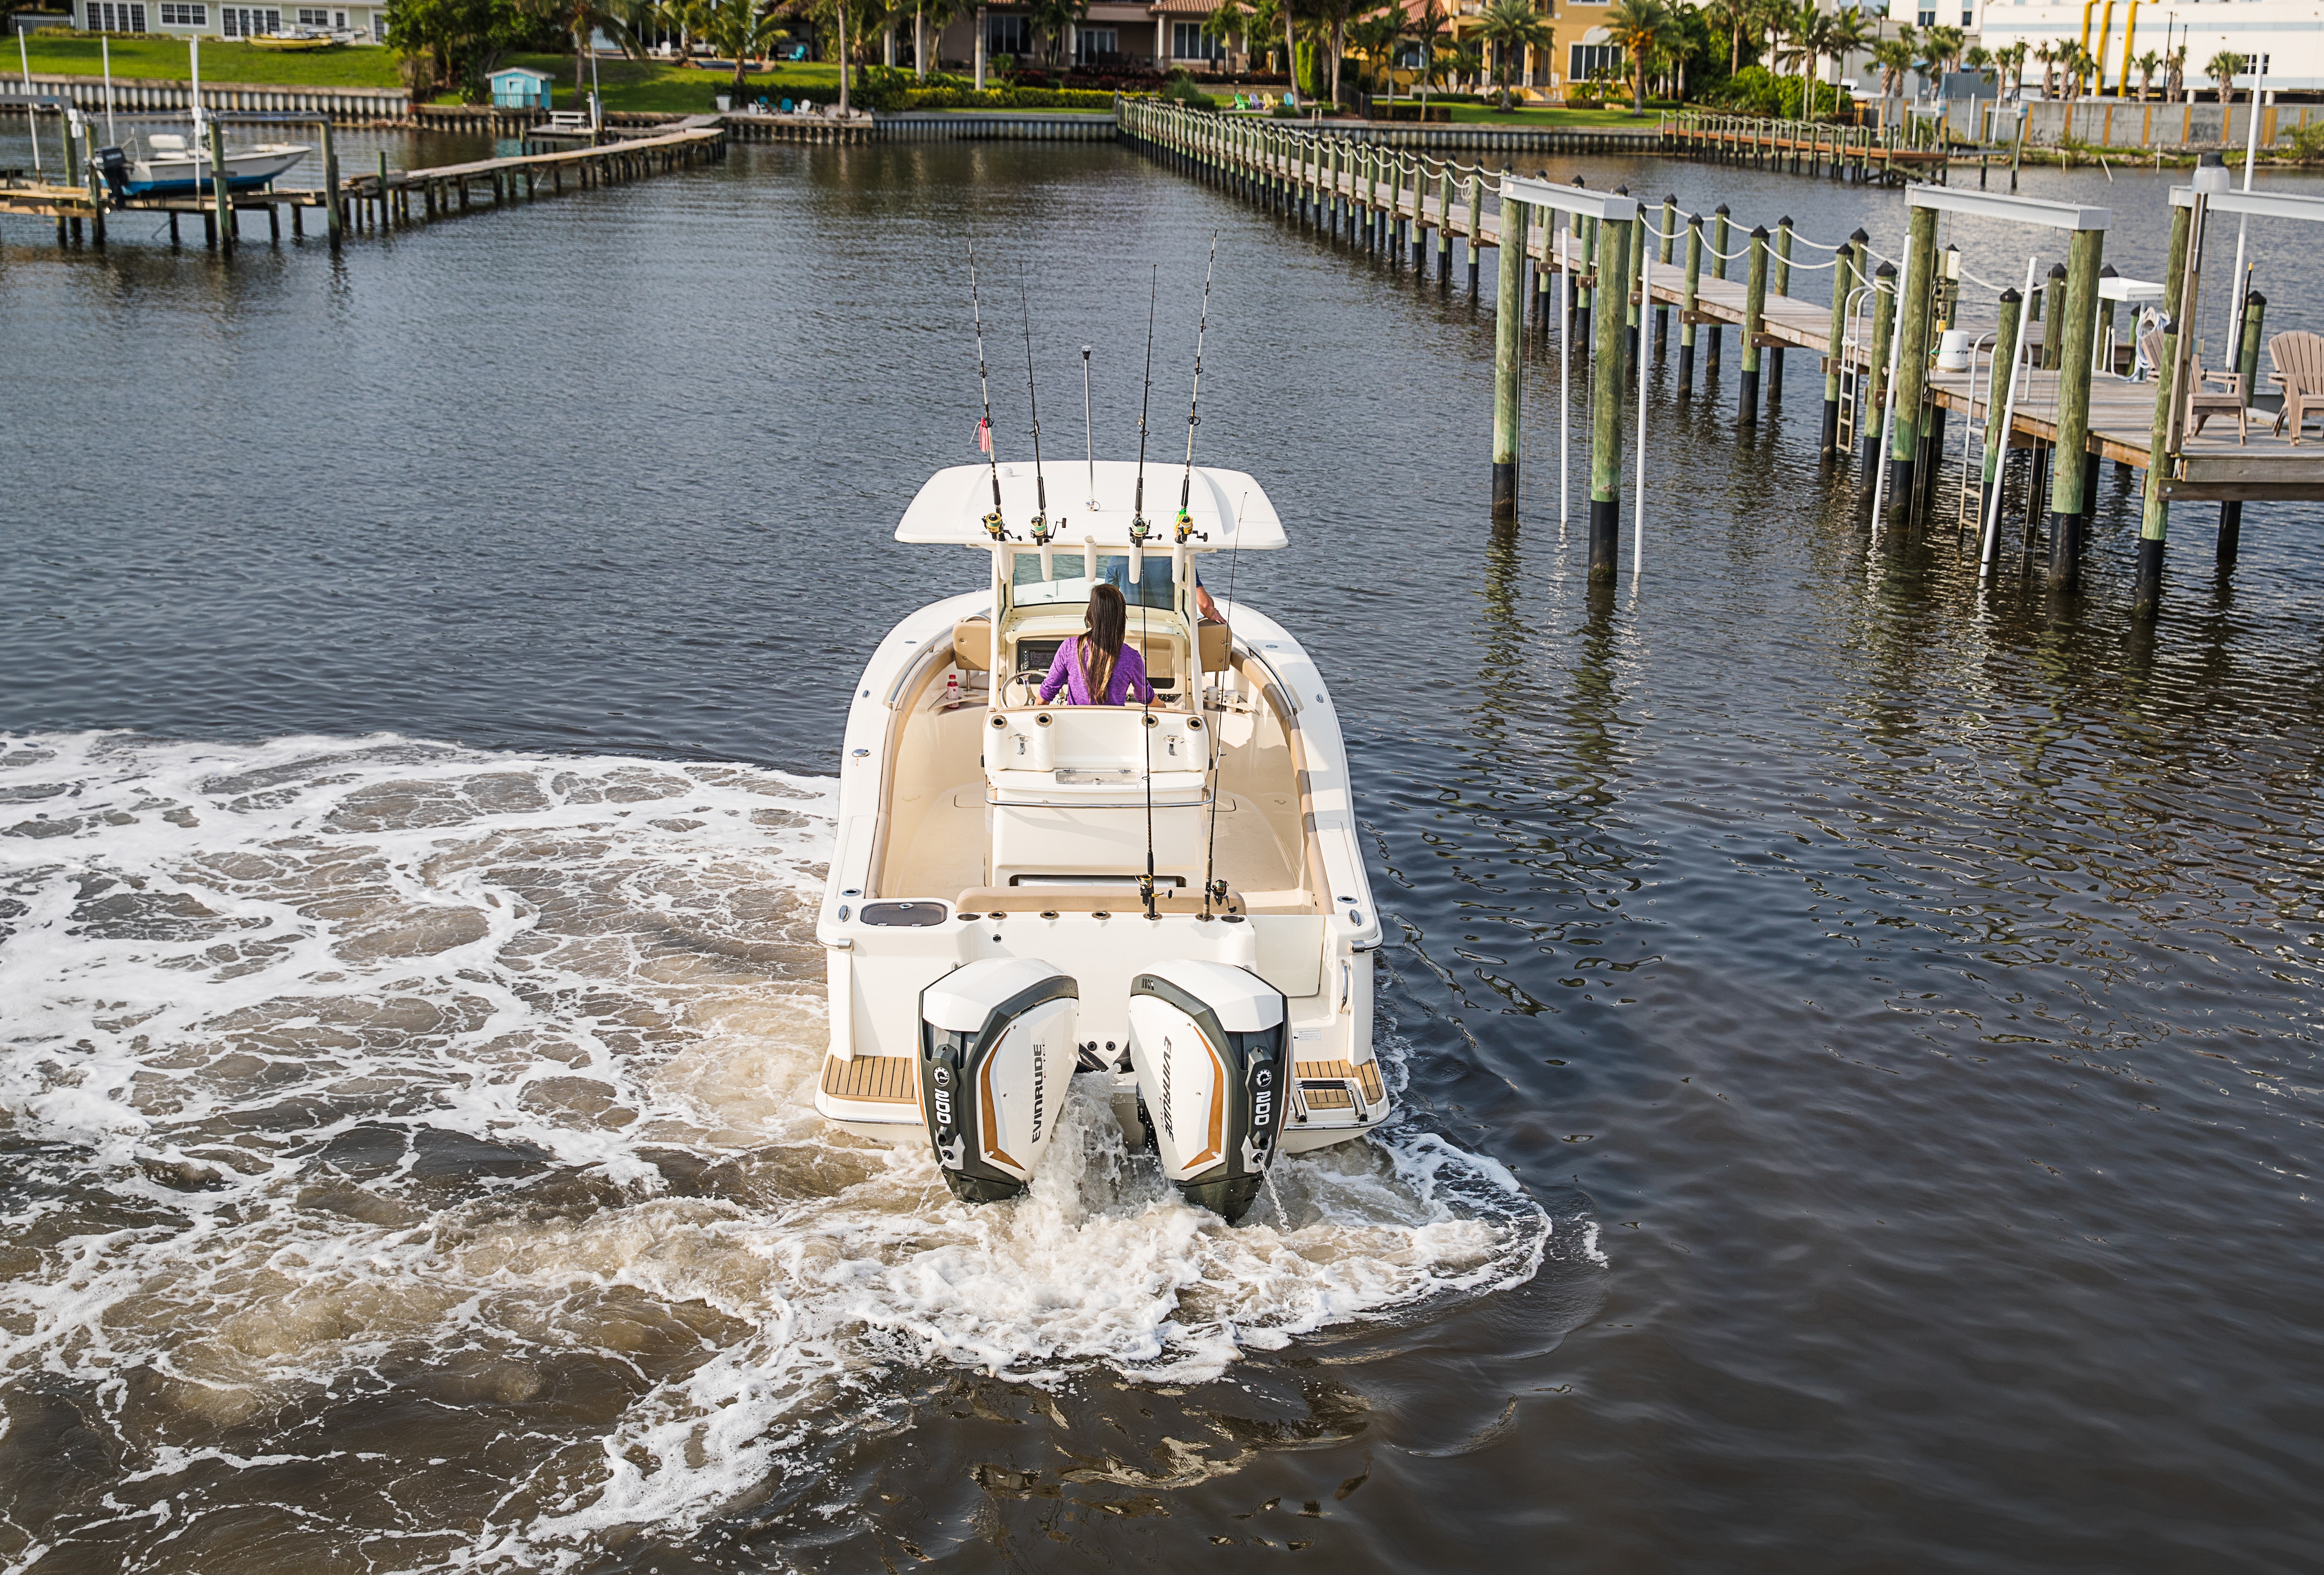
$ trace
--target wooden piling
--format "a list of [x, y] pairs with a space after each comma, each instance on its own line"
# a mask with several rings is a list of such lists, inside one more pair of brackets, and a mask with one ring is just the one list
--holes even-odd
[[1530, 216], [1528, 205], [1505, 198], [1501, 205], [1497, 302], [1491, 517], [1496, 525], [1514, 523], [1517, 509], [1521, 354], [1520, 338], [1525, 244]]
[[2052, 479], [2050, 585], [2054, 589], [2070, 589], [2078, 586], [2080, 556], [2088, 498], [2084, 458], [2088, 436], [2093, 335], [2095, 325], [2098, 271], [2102, 258], [2104, 230], [2074, 230], [2069, 241], [2068, 277], [2061, 325], [2057, 427], [2058, 460]]
[[1873, 330], [1869, 372], [1863, 383], [1868, 393], [1859, 407], [1860, 438], [1863, 447], [1862, 486], [1868, 499], [1877, 487], [1878, 467], [1882, 464], [1882, 413], [1886, 402], [1889, 352], [1894, 329], [1896, 271], [1894, 263], [1881, 262], [1875, 273], [1872, 301]]
[[210, 160], [216, 225], [222, 255], [232, 255], [235, 239], [232, 220], [233, 210], [230, 205], [230, 191], [226, 175], [222, 125], [214, 120], [209, 123]]
[[1888, 497], [1892, 523], [1904, 523], [1912, 514], [1923, 439], [1933, 284], [1938, 261], [1935, 240], [1938, 212], [1933, 208], [1915, 207], [1910, 209], [1908, 246], [1895, 357], [1896, 365], [1889, 454]]
[[1688, 232], [1684, 282], [1681, 310], [1681, 347], [1678, 368], [1679, 392], [1683, 397], [1690, 394], [1699, 331], [1699, 289], [1704, 246], [1703, 218], [1699, 213], [1688, 215]]
[[[2151, 618], [2158, 610], [2170, 505], [2162, 490], [2169, 465], [2177, 395], [2176, 378], [2179, 363], [2180, 317], [2191, 299], [2186, 288], [2196, 208], [2174, 206], [2164, 284], [2167, 314], [2162, 329], [2162, 350], [2154, 374], [2156, 388], [2150, 429], [2150, 447], [2144, 481], [2141, 530], [2133, 588], [2132, 612], [2135, 618]], [[2195, 199], [2198, 206], [2204, 200], [2200, 191]]]
[[1824, 389], [1820, 459], [1828, 464], [1838, 458], [1840, 413], [1844, 367], [1843, 349], [1849, 316], [1849, 297], [1863, 282], [1861, 243], [1854, 236], [1839, 247], [1834, 264], [1826, 353], [1823, 362]]
[[[1771, 261], [1771, 290], [1777, 298], [1788, 298], [1794, 237], [1794, 222], [1788, 215], [1779, 218], [1774, 239]], [[1785, 349], [1780, 342], [1770, 347], [1766, 393], [1770, 408], [1779, 406], [1783, 384]]]
[[[1723, 202], [1711, 210], [1711, 258], [1712, 277], [1721, 279], [1727, 278], [1727, 205]], [[1711, 342], [1702, 348], [1702, 375], [1706, 379], [1719, 370], [1719, 346], [1727, 330], [1715, 321], [1711, 325]]]
[[1738, 412], [1743, 425], [1756, 424], [1760, 384], [1765, 308], [1768, 281], [1769, 235], [1765, 226], [1755, 227], [1748, 236], [1744, 314], [1741, 329], [1743, 366]]
[[[1600, 310], [1597, 315], [1592, 373], [1591, 486], [1588, 576], [1591, 582], [1611, 582], [1618, 571], [1621, 438], [1620, 417], [1623, 402], [1623, 316], [1619, 311]], [[1601, 278], [1627, 278], [1628, 224], [1601, 224], [1600, 245]]]
[[2008, 288], [1999, 297], [1997, 335], [1989, 373], [1986, 411], [1985, 448], [1979, 480], [1979, 542], [1983, 540], [1983, 522], [1990, 515], [1992, 492], [2002, 484], [2002, 465], [2008, 449], [2010, 434], [2003, 424], [2004, 411], [2022, 341], [2024, 310], [2022, 295], [2015, 288]]
[[321, 146], [324, 169], [324, 201], [329, 246], [336, 251], [342, 246], [344, 236], [344, 214], [342, 210], [338, 165], [331, 125], [327, 118], [321, 127]]
[[2043, 306], [2043, 370], [2059, 370], [2062, 340], [2061, 322], [2068, 273], [2066, 264], [2059, 264], [2052, 266], [2048, 275]]
[[[1678, 226], [1676, 199], [1674, 193], [1665, 198], [1662, 208], [1657, 261], [1665, 271], [1672, 264]], [[1658, 360], [1667, 356], [1669, 310], [1667, 303], [1657, 303], [1655, 308], [1654, 351]]]

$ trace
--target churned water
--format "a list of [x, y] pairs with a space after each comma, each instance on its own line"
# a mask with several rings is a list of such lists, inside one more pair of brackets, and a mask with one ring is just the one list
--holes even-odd
[[[739, 148], [726, 165], [349, 246], [248, 247], [230, 267], [117, 226], [108, 256], [59, 255], [37, 226], [0, 229], [8, 472], [0, 532], [0, 1568], [14, 1571], [1179, 1567], [1292, 1558], [1349, 1569], [2314, 1568], [2321, 1275], [2309, 1233], [2317, 1079], [2319, 514], [2254, 505], [2238, 568], [2215, 571], [2207, 509], [2181, 509], [2161, 624], [2125, 616], [2135, 498], [2109, 469], [2081, 598], [2053, 601], [2015, 566], [1984, 594], [1949, 527], [1873, 542], [1814, 455], [1816, 375], [1794, 355], [1784, 410], [1738, 436], [1727, 384], [1651, 391], [1646, 573], [1593, 595], [1538, 457], [1515, 529], [1483, 524], [1490, 319], [1110, 146]], [[980, 579], [974, 555], [899, 549], [887, 533], [927, 470], [975, 457], [964, 241], [975, 227], [1003, 457], [1024, 458], [1027, 301], [1054, 490], [1071, 499], [1087, 342], [1100, 450], [1134, 453], [1151, 265], [1160, 267], [1152, 461], [1181, 459], [1202, 255], [1218, 234], [1200, 457], [1256, 473], [1291, 526], [1290, 551], [1205, 569], [1312, 643], [1343, 709], [1389, 941], [1378, 1028], [1406, 1114], [1367, 1143], [1292, 1162], [1241, 1229], [1185, 1208], [1083, 1098], [1031, 1198], [975, 1211], [949, 1201], [927, 1161], [824, 1130], [807, 1102], [824, 1021], [812, 920], [849, 683], [894, 616]], [[1588, 166], [1828, 241], [1860, 223], [1894, 252], [1899, 199], [1701, 167]], [[2027, 181], [2121, 210], [2109, 254], [2127, 274], [2156, 270], [2163, 181], [2125, 171]], [[2273, 231], [2254, 240], [2273, 322], [2308, 321], [2306, 253]], [[1950, 235], [1983, 277], [2022, 277], [2026, 235], [1961, 221]], [[1554, 456], [1554, 368], [1536, 350], [1527, 443]]]

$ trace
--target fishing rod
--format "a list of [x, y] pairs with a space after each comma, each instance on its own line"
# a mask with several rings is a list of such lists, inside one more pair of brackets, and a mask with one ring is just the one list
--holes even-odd
[[[1215, 841], [1220, 799], [1222, 790], [1222, 765], [1218, 727], [1211, 729], [1211, 803], [1206, 839], [1204, 891], [1204, 918], [1210, 918], [1213, 902], [1224, 903], [1228, 888], [1223, 879], [1215, 877]], [[1243, 516], [1250, 495], [1246, 492], [1237, 509], [1233, 540], [1231, 546], [1227, 603], [1232, 608]], [[1232, 635], [1231, 624], [1229, 627], [1229, 663], [1231, 669]], [[1195, 643], [1199, 651], [1199, 627]]]
[[1085, 344], [1080, 347], [1084, 389], [1085, 454], [1088, 469], [1088, 495], [1084, 504], [1093, 513], [1099, 506], [1094, 486], [1093, 431], [1092, 417], [1091, 384], [1090, 378], [1092, 346]]
[[1207, 307], [1215, 260], [1217, 236], [1214, 231], [1206, 268], [1194, 368], [1193, 392], [1190, 403], [1185, 468], [1182, 481], [1181, 500], [1176, 520], [1175, 540], [1182, 543], [1197, 533], [1194, 532], [1189, 509], [1191, 477], [1195, 440], [1195, 430], [1199, 424], [1199, 387], [1204, 344], [1207, 322]]
[[1046, 515], [1046, 490], [1040, 458], [1038, 404], [1029, 325], [1029, 297], [1020, 271], [1020, 303], [1023, 312], [1029, 403], [1031, 411], [1031, 439], [1036, 468], [1037, 509], [1029, 523], [1031, 537], [1036, 543], [1046, 545], [1052, 533]]
[[980, 385], [983, 412], [979, 430], [980, 445], [987, 454], [991, 471], [992, 509], [982, 521], [991, 539], [1000, 542], [1008, 539], [1001, 510], [1001, 495], [994, 442], [986, 363], [981, 329], [981, 308], [973, 256], [973, 232], [968, 242], [968, 258]]
[[1155, 265], [1149, 281], [1149, 320], [1146, 347], [1145, 371], [1139, 427], [1139, 445], [1132, 520], [1130, 526], [1130, 534], [1134, 542], [1142, 542], [1150, 529], [1143, 514], [1143, 474], [1147, 448], [1148, 407], [1150, 403], [1152, 351], [1153, 347], [1156, 302], [1158, 292], [1158, 265]]

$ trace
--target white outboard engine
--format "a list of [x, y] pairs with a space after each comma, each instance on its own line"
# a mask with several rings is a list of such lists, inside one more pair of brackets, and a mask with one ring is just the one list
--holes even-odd
[[920, 1000], [921, 1091], [926, 1122], [944, 1178], [954, 1196], [970, 1202], [998, 1201], [1022, 1194], [1061, 1116], [1076, 1064], [1077, 982], [1048, 963], [1028, 959], [987, 959], [970, 963], [925, 988]]
[[1166, 1174], [1190, 1202], [1238, 1222], [1254, 1203], [1278, 1146], [1288, 1089], [1286, 1005], [1282, 993], [1242, 968], [1208, 961], [1172, 960], [1136, 975], [1130, 988], [1129, 1041], [1144, 1118]]

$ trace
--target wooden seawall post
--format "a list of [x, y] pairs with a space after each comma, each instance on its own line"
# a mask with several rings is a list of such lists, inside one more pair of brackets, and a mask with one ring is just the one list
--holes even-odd
[[[2241, 351], [2238, 365], [2247, 393], [2258, 387], [2258, 360], [2264, 329], [2266, 297], [2255, 289], [2246, 298]], [[2239, 554], [2240, 519], [2244, 500], [2231, 499], [2220, 503], [2215, 561], [2222, 566], [2233, 566]]]
[[1679, 394], [1683, 399], [1691, 394], [1698, 332], [1699, 290], [1704, 243], [1703, 219], [1700, 214], [1689, 214], [1688, 220], [1686, 263], [1681, 310], [1681, 347], [1678, 368]]
[[2057, 457], [2052, 477], [2051, 558], [2048, 579], [2053, 589], [2072, 589], [2079, 584], [2079, 565], [2087, 507], [2089, 467], [2082, 462], [2087, 444], [2098, 271], [2102, 258], [2104, 229], [2096, 227], [2073, 230], [2070, 241], [2058, 394]]
[[1861, 255], [1853, 238], [1841, 244], [1835, 255], [1826, 355], [1823, 361], [1824, 388], [1820, 459], [1828, 465], [1837, 459], [1843, 366], [1841, 352], [1849, 320], [1849, 298], [1861, 282]]
[[2048, 274], [2043, 306], [2043, 370], [2059, 370], [2062, 338], [2061, 322], [2067, 282], [2067, 269], [2064, 264], [2052, 265]]
[[1506, 181], [1500, 215], [1497, 301], [1491, 519], [1496, 525], [1515, 521], [1517, 492], [1518, 439], [1525, 246], [1531, 215], [1526, 204], [1508, 199]]
[[1452, 160], [1446, 159], [1440, 167], [1439, 222], [1437, 227], [1438, 278], [1440, 293], [1450, 291], [1453, 233], [1454, 188]]
[[344, 217], [341, 200], [338, 162], [330, 124], [327, 119], [322, 125], [321, 138], [324, 170], [324, 202], [329, 247], [334, 250], [340, 249], [344, 239]]
[[2022, 294], [2014, 287], [2004, 290], [1998, 300], [1998, 324], [1989, 372], [1985, 447], [1980, 477], [1978, 517], [1980, 523], [1991, 516], [1991, 494], [2003, 484], [2010, 433], [1999, 429], [2012, 375], [2022, 344], [2024, 305]]
[[[1623, 313], [1601, 310], [1597, 315], [1591, 390], [1591, 446], [1588, 575], [1591, 583], [1612, 582], [1618, 570], [1621, 445], [1620, 415], [1624, 394]], [[1600, 278], [1626, 278], [1628, 224], [1610, 220], [1599, 223]]]
[[[1664, 199], [1661, 215], [1658, 261], [1665, 272], [1671, 267], [1678, 227], [1678, 211], [1674, 194], [1669, 194]], [[1654, 352], [1658, 360], [1666, 357], [1668, 345], [1669, 306], [1665, 301], [1655, 306]]]
[[[1794, 233], [1792, 218], [1785, 216], [1779, 218], [1775, 236], [1771, 269], [1772, 292], [1779, 298], [1788, 297]], [[1784, 377], [1785, 347], [1779, 342], [1769, 347], [1767, 401], [1771, 409], [1780, 405]]]
[[[1729, 206], [1721, 202], [1713, 211], [1711, 231], [1709, 240], [1716, 279], [1724, 282], [1728, 276], [1730, 225]], [[1703, 361], [1706, 380], [1720, 369], [1723, 332], [1723, 326], [1714, 321], [1709, 325], [1709, 336]]]
[[2163, 492], [2174, 436], [2181, 315], [2194, 299], [2187, 286], [2194, 231], [2200, 219], [2201, 194], [2198, 192], [2193, 206], [2174, 206], [2163, 299], [2169, 312], [2162, 327], [2162, 343], [2155, 370], [2156, 391], [2150, 429], [2149, 462], [2145, 471], [2141, 532], [2134, 579], [2132, 614], [2136, 618], [2150, 618], [2158, 611], [2170, 505]]
[[1910, 209], [1908, 246], [1898, 334], [1887, 494], [1892, 523], [1904, 523], [1912, 516], [1927, 386], [1929, 338], [1932, 307], [1932, 284], [1938, 261], [1935, 244], [1938, 213], [1932, 208], [1915, 207]]
[[1738, 405], [1739, 419], [1745, 426], [1756, 424], [1760, 387], [1764, 314], [1768, 282], [1768, 231], [1763, 227], [1755, 227], [1749, 235], [1742, 339], [1743, 363]]
[[231, 255], [238, 238], [235, 226], [235, 214], [231, 205], [223, 140], [223, 126], [213, 119], [209, 124], [211, 181], [217, 232], [222, 255]]
[[1862, 488], [1868, 503], [1877, 487], [1878, 468], [1881, 463], [1882, 415], [1888, 396], [1887, 379], [1897, 286], [1895, 264], [1883, 261], [1874, 273], [1872, 303], [1873, 330], [1868, 373], [1865, 382], [1869, 393], [1860, 404], [1858, 420], [1862, 428]]

